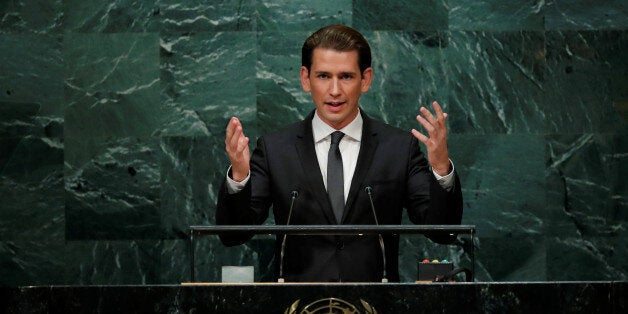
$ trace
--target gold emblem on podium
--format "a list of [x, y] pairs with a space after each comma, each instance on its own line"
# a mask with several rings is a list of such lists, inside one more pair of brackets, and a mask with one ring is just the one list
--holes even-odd
[[290, 307], [285, 310], [284, 314], [356, 314], [378, 314], [375, 308], [365, 301], [361, 299], [360, 300], [363, 310], [360, 309], [351, 303], [341, 299], [332, 297], [318, 300], [306, 305], [299, 312], [299, 307], [300, 299], [296, 300]]

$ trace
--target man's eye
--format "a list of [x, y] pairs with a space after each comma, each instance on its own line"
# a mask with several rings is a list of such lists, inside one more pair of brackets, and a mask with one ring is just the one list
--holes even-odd
[[327, 79], [328, 77], [328, 75], [326, 74], [321, 74], [320, 73], [319, 78], [323, 79]]
[[342, 79], [347, 80], [351, 79], [352, 77], [351, 75], [347, 74], [346, 74], [342, 76]]

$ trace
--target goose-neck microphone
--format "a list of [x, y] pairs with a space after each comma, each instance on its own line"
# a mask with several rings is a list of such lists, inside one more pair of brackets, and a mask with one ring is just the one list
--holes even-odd
[[[284, 234], [283, 236], [280, 253], [280, 257], [279, 274], [278, 282], [285, 282], [284, 278], [283, 277], [283, 263], [285, 250], [285, 246], [287, 234]], [[287, 220], [286, 225], [290, 225], [291, 217], [295, 201], [298, 196], [298, 191], [294, 190], [292, 191], [291, 192], [291, 202], [290, 206]]]
[[[385, 247], [382, 235], [378, 234], [380, 246], [382, 254], [383, 267], [382, 274], [382, 280], [383, 284], [388, 282], [386, 271], [386, 260]], [[376, 213], [372, 195], [372, 189], [369, 185], [365, 189], [365, 190], [369, 198], [370, 204], [375, 221], [375, 225], [379, 225], [378, 219]]]

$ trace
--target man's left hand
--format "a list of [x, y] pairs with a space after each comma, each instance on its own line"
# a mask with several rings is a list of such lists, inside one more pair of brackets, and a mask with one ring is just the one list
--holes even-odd
[[451, 167], [449, 159], [447, 144], [447, 138], [446, 119], [448, 115], [442, 111], [441, 107], [435, 100], [432, 104], [435, 114], [435, 117], [429, 110], [424, 107], [420, 108], [421, 115], [417, 115], [416, 119], [428, 133], [429, 137], [414, 129], [410, 132], [427, 147], [428, 161], [436, 173], [442, 176], [449, 174]]

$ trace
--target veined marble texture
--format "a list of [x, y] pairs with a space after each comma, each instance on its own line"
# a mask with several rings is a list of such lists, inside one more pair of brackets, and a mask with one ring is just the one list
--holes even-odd
[[[0, 199], [0, 285], [81, 284], [173, 284], [189, 280], [188, 225], [214, 224], [216, 194], [229, 166], [224, 149], [224, 128], [230, 116], [240, 117], [251, 140], [304, 117], [315, 107], [298, 82], [301, 44], [310, 33], [326, 24], [343, 23], [359, 29], [371, 43], [375, 76], [371, 90], [360, 99], [366, 114], [403, 129], [420, 128], [414, 118], [420, 108], [438, 100], [449, 114], [449, 152], [462, 180], [465, 210], [463, 223], [477, 225], [476, 239], [462, 237], [452, 246], [438, 246], [419, 236], [402, 237], [400, 263], [401, 279], [411, 282], [416, 276], [416, 261], [425, 258], [447, 258], [460, 266], [471, 267], [470, 248], [474, 248], [477, 281], [627, 280], [627, 178], [628, 60], [628, 13], [623, 1], [474, 1], [470, 0], [372, 1], [368, 0], [312, 1], [183, 1], [179, 0], [53, 1], [5, 1], [0, 6]], [[195, 243], [197, 279], [217, 282], [221, 265], [255, 265], [256, 280], [272, 279], [273, 238], [261, 236], [242, 246], [228, 249], [209, 236]]]

